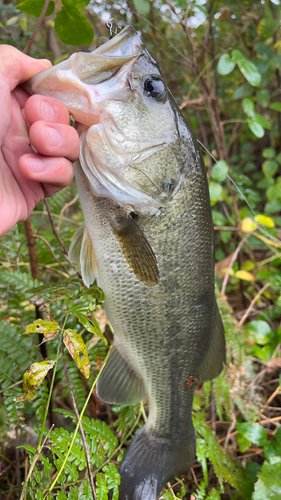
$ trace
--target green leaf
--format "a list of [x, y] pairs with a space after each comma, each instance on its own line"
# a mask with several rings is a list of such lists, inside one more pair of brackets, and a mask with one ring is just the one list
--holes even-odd
[[258, 90], [256, 95], [257, 101], [260, 105], [261, 106], [264, 108], [268, 107], [269, 100], [270, 94], [269, 96], [269, 91], [266, 89], [261, 89], [259, 90]]
[[103, 473], [98, 473], [96, 479], [97, 488], [96, 489], [97, 500], [108, 500], [108, 494], [109, 490], [105, 480], [105, 477]]
[[271, 129], [271, 125], [270, 124], [262, 115], [255, 113], [254, 112], [253, 118], [255, 122], [259, 124], [263, 127], [270, 130]]
[[243, 101], [243, 104], [242, 104], [244, 112], [251, 118], [253, 118], [254, 114], [254, 105], [253, 101], [247, 98], [246, 97]]
[[232, 49], [232, 58], [234, 62], [235, 60], [235, 63], [238, 63], [238, 61], [242, 61], [245, 60], [244, 55], [238, 50], [234, 49], [233, 51]]
[[256, 342], [262, 345], [267, 344], [270, 340], [271, 332], [271, 328], [269, 324], [265, 321], [263, 320], [255, 320], [250, 322], [246, 325], [245, 329]]
[[267, 158], [272, 159], [275, 155], [275, 150], [272, 148], [266, 148], [264, 149], [262, 154], [264, 158]]
[[243, 453], [244, 453], [249, 449], [251, 445], [251, 441], [245, 437], [245, 436], [240, 433], [238, 433], [236, 437], [237, 438], [237, 442], [239, 447], [239, 450]]
[[92, 43], [94, 34], [92, 27], [82, 14], [76, 9], [67, 8], [63, 7], [57, 14], [55, 22], [55, 30], [60, 40], [67, 44], [74, 45], [89, 45]]
[[150, 11], [150, 4], [148, 0], [133, 0], [134, 5], [138, 13], [144, 17], [148, 15]]
[[255, 87], [259, 86], [261, 82], [261, 76], [256, 67], [253, 63], [245, 59], [238, 59], [237, 62], [239, 68], [243, 75], [250, 84]]
[[278, 171], [279, 167], [277, 162], [273, 160], [266, 160], [262, 165], [262, 170], [264, 174], [267, 179], [272, 178]]
[[276, 182], [275, 184], [268, 187], [266, 191], [266, 195], [268, 199], [270, 202], [281, 201], [281, 182], [279, 181], [280, 177], [278, 177]]
[[245, 423], [236, 424], [235, 429], [238, 430], [241, 435], [245, 438], [251, 442], [256, 444], [259, 446], [264, 446], [267, 441], [267, 435], [265, 429], [260, 425], [256, 423], [245, 422]]
[[275, 102], [277, 103], [273, 103], [270, 105], [270, 109], [280, 112], [281, 112], [281, 103], [279, 102]]
[[88, 331], [102, 338], [106, 345], [107, 345], [107, 341], [103, 335], [101, 331], [98, 323], [93, 314], [91, 314], [91, 319], [90, 321], [87, 315], [80, 312], [76, 312], [79, 321], [85, 328]]
[[255, 485], [255, 489], [253, 495], [253, 500], [280, 500], [281, 494], [281, 463], [280, 458], [275, 460], [277, 462], [265, 462], [263, 465], [261, 470], [258, 474], [259, 479]]
[[62, 4], [66, 7], [69, 7], [75, 9], [80, 9], [88, 6], [90, 2], [89, 0], [62, 0]]
[[271, 58], [273, 54], [272, 48], [263, 43], [257, 43], [256, 47], [256, 51], [257, 53], [262, 59], [267, 60]]
[[212, 177], [215, 181], [220, 182], [224, 181], [226, 179], [228, 170], [228, 166], [226, 162], [223, 160], [219, 160], [214, 166], [212, 169]]
[[[31, 15], [36, 17], [40, 17], [41, 14], [44, 6], [45, 0], [26, 0], [18, 4], [16, 8], [21, 11], [27, 13], [25, 14]], [[47, 11], [45, 15], [45, 16], [49, 16], [54, 12], [54, 8], [55, 6], [54, 1], [50, 1]]]
[[209, 188], [211, 203], [213, 205], [219, 200], [222, 194], [222, 186], [219, 184], [214, 182], [210, 182], [209, 184]]
[[264, 136], [264, 128], [258, 123], [255, 120], [251, 119], [250, 121], [249, 119], [248, 125], [250, 129], [256, 137], [261, 138]]
[[265, 40], [273, 36], [278, 24], [278, 20], [272, 19], [273, 18], [269, 19], [267, 17], [263, 17], [265, 18], [262, 18], [258, 25], [257, 33]]
[[233, 61], [229, 55], [230, 54], [223, 54], [220, 58], [218, 64], [218, 73], [222, 75], [226, 75], [231, 73], [235, 67], [236, 63], [237, 62]]
[[196, 8], [200, 11], [207, 16], [208, 16], [208, 12], [207, 8], [203, 5], [201, 5], [197, 3], [194, 6], [194, 8]]

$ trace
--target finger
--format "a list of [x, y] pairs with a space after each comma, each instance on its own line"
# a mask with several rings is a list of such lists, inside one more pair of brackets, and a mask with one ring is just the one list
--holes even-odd
[[11, 91], [18, 85], [26, 81], [39, 72], [51, 66], [51, 62], [47, 60], [37, 60], [24, 54], [12, 46], [6, 45], [0, 45], [0, 74], [8, 84]]
[[30, 96], [30, 95], [21, 88], [19, 86], [15, 88], [12, 93], [17, 101], [21, 109], [23, 110], [27, 101]]
[[29, 135], [32, 146], [41, 154], [47, 156], [64, 156], [72, 161], [76, 161], [79, 155], [80, 148], [79, 143], [79, 137], [77, 131], [69, 125], [59, 124], [51, 124], [47, 122], [39, 121], [30, 126]]
[[68, 110], [63, 104], [56, 100], [52, 98], [47, 97], [38, 95], [32, 95], [27, 101], [25, 107], [25, 118], [29, 126], [30, 125], [37, 121], [46, 121], [54, 123], [70, 124], [69, 114]]
[[22, 156], [19, 160], [19, 167], [22, 174], [27, 178], [33, 181], [50, 185], [52, 189], [56, 187], [60, 189], [67, 186], [72, 180], [74, 173], [73, 166], [71, 162], [65, 158], [57, 157], [48, 157], [37, 154], [30, 153]]

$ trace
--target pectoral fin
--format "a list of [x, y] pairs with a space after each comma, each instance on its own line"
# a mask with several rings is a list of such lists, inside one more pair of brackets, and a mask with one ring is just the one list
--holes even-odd
[[120, 248], [129, 267], [140, 281], [147, 285], [151, 285], [153, 286], [157, 284], [159, 280], [159, 271], [155, 254], [142, 230], [133, 219], [131, 216], [124, 216], [111, 224], [113, 230], [117, 238]]
[[225, 341], [224, 328], [219, 310], [217, 304], [215, 304], [216, 311], [215, 316], [214, 327], [209, 348], [205, 356], [200, 365], [198, 373], [198, 380], [202, 382], [209, 380], [211, 380], [219, 375], [223, 369], [223, 365], [226, 360], [226, 354]]
[[69, 250], [69, 257], [71, 261], [76, 262], [80, 262], [81, 268], [82, 278], [84, 282], [88, 287], [92, 284], [96, 277], [97, 272], [96, 269], [96, 261], [94, 251], [90, 237], [85, 223], [84, 222], [80, 228], [77, 231], [74, 236]]
[[141, 378], [139, 378], [133, 369], [123, 357], [114, 345], [107, 362], [97, 382], [97, 394], [100, 399], [111, 404], [130, 405], [140, 402], [144, 398], [145, 394], [144, 386]]

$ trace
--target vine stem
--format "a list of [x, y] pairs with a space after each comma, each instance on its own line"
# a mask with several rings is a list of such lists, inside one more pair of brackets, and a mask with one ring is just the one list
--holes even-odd
[[[97, 500], [97, 498], [93, 479], [93, 475], [91, 471], [91, 466], [90, 459], [89, 450], [84, 431], [81, 421], [79, 425], [79, 429], [81, 436], [83, 444], [87, 466], [89, 479], [92, 492], [94, 500]], [[73, 408], [77, 421], [78, 422], [80, 418], [79, 414], [73, 393], [69, 376], [67, 366], [66, 360], [64, 352], [63, 338], [61, 342], [61, 347], [63, 366], [67, 384], [71, 399]]]
[[[41, 444], [43, 437], [49, 407], [51, 399], [52, 392], [54, 384], [56, 372], [57, 364], [58, 358], [59, 360], [60, 342], [58, 345], [56, 360], [56, 363], [54, 367], [53, 372], [52, 379], [49, 391], [48, 399], [42, 424], [42, 428], [39, 443], [37, 449], [38, 450]], [[68, 317], [68, 313], [65, 317], [62, 329], [62, 333], [64, 331], [66, 323]]]
[[50, 0], [45, 0], [45, 2], [41, 13], [36, 26], [24, 50], [23, 49], [23, 53], [27, 54], [33, 43], [44, 19], [46, 13], [50, 2]]
[[68, 451], [61, 467], [56, 477], [50, 487], [43, 500], [45, 500], [47, 496], [48, 493], [50, 493], [56, 484], [59, 478], [63, 471], [65, 465], [69, 456], [75, 440], [84, 414], [86, 409], [92, 393], [95, 386], [106, 364], [111, 351], [111, 347], [110, 347], [108, 352], [104, 363], [97, 377], [93, 383], [83, 408], [80, 414], [80, 416], [75, 429]]
[[29, 470], [24, 486], [19, 500], [23, 500], [26, 496], [26, 491], [29, 479], [30, 479], [32, 473], [38, 459], [39, 459], [40, 455], [41, 452], [44, 447], [47, 440], [52, 429], [53, 429], [54, 425], [52, 425], [47, 434], [41, 447], [38, 445], [37, 449], [35, 453], [34, 457]]

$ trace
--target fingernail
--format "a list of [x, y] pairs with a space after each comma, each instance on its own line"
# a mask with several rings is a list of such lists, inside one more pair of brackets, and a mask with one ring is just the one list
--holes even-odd
[[60, 132], [55, 129], [50, 127], [46, 127], [46, 133], [48, 140], [50, 146], [55, 147], [53, 146], [58, 146], [61, 142], [61, 136]]
[[53, 122], [54, 120], [55, 114], [53, 106], [47, 102], [43, 100], [41, 103], [41, 107], [42, 119], [46, 121]]
[[30, 158], [28, 161], [29, 165], [29, 169], [34, 173], [39, 173], [43, 172], [47, 169], [47, 165], [45, 161], [41, 159], [42, 160], [40, 160], [36, 158]]
[[45, 66], [47, 66], [51, 67], [52, 65], [51, 61], [50, 61], [47, 59], [41, 59], [38, 61], [42, 62]]

